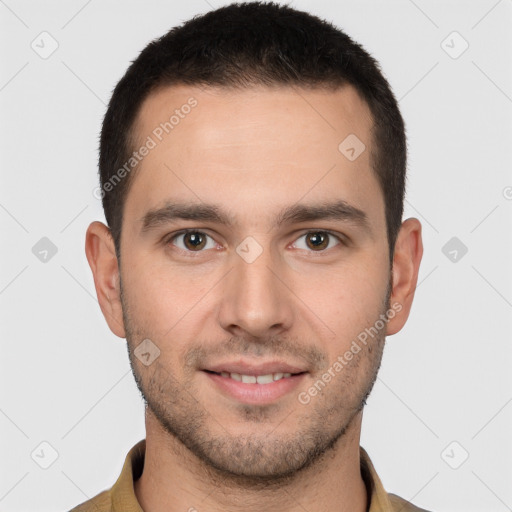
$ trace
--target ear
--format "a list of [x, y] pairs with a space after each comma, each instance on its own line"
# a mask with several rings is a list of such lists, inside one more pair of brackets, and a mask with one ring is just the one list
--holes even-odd
[[122, 338], [126, 337], [123, 320], [119, 282], [119, 271], [114, 242], [109, 228], [103, 223], [95, 221], [88, 228], [86, 236], [85, 250], [88, 262], [92, 271], [97, 295], [101, 310], [112, 332], [116, 335]]
[[411, 308], [417, 283], [419, 268], [423, 253], [423, 247], [421, 234], [422, 226], [418, 219], [414, 218], [409, 218], [403, 222], [398, 234], [395, 246], [393, 260], [393, 276], [392, 289], [390, 297], [390, 306], [397, 304], [401, 304], [401, 309], [396, 308], [397, 313], [394, 317], [389, 319], [386, 330], [386, 335], [391, 335], [395, 334], [401, 330], [407, 321]]

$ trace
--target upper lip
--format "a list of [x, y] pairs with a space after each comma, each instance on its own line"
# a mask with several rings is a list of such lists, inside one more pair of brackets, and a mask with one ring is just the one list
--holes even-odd
[[294, 374], [306, 372], [304, 368], [280, 361], [270, 361], [258, 363], [240, 360], [220, 363], [205, 367], [204, 370], [219, 373], [224, 372], [231, 373], [235, 373], [252, 376], [265, 375], [277, 373], [290, 373]]

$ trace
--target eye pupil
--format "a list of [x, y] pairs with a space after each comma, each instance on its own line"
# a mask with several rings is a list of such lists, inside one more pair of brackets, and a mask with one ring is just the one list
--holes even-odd
[[204, 247], [205, 243], [205, 238], [200, 233], [194, 232], [186, 233], [185, 232], [184, 237], [185, 245], [190, 249], [200, 249]]
[[325, 248], [328, 244], [328, 236], [326, 233], [316, 232], [307, 235], [308, 244], [311, 248], [315, 249], [319, 249]]

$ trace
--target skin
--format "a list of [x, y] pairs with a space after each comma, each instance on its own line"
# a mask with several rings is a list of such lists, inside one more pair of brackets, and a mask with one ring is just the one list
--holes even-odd
[[[360, 474], [359, 446], [363, 405], [377, 375], [386, 336], [401, 330], [411, 310], [423, 249], [420, 222], [413, 217], [402, 222], [390, 271], [383, 195], [370, 165], [372, 119], [368, 108], [353, 88], [346, 86], [337, 90], [253, 87], [245, 90], [175, 86], [157, 90], [144, 102], [135, 126], [140, 142], [192, 96], [199, 103], [143, 160], [138, 166], [124, 206], [120, 267], [107, 226], [93, 221], [86, 234], [86, 254], [93, 273], [100, 306], [113, 334], [127, 339], [133, 372], [146, 402], [146, 455], [143, 476], [134, 484], [137, 497], [145, 511], [221, 510], [346, 511], [364, 512], [368, 506], [365, 486]], [[305, 372], [295, 389], [269, 404], [246, 404], [222, 392], [202, 369], [220, 362], [240, 360], [256, 362], [277, 359], [297, 366]], [[213, 203], [231, 215], [236, 223], [230, 227], [217, 222], [178, 219], [143, 232], [142, 221], [146, 213], [168, 202]], [[273, 220], [282, 209], [295, 204], [313, 205], [341, 199], [366, 213], [368, 230], [353, 221], [331, 219], [286, 223], [276, 227]], [[352, 342], [394, 303], [401, 309], [306, 406], [298, 401], [298, 393], [307, 391], [350, 347]], [[367, 147], [355, 161], [349, 161], [337, 147], [350, 134], [355, 134]], [[150, 339], [161, 353], [148, 367], [133, 354], [143, 339]], [[235, 249], [247, 237], [254, 237], [263, 252], [252, 262], [245, 261]], [[187, 237], [173, 235], [189, 227], [201, 232], [208, 245], [197, 251]], [[310, 242], [319, 231], [334, 233], [320, 249]]]

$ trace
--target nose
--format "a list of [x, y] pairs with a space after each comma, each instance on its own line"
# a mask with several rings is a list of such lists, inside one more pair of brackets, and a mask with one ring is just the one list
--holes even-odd
[[259, 338], [263, 338], [289, 330], [293, 323], [294, 313], [292, 288], [285, 264], [280, 264], [278, 256], [273, 254], [270, 248], [264, 247], [257, 259], [245, 258], [243, 252], [232, 254], [234, 268], [227, 274], [223, 285], [219, 315], [219, 322], [223, 329], [235, 335], [244, 335]]

